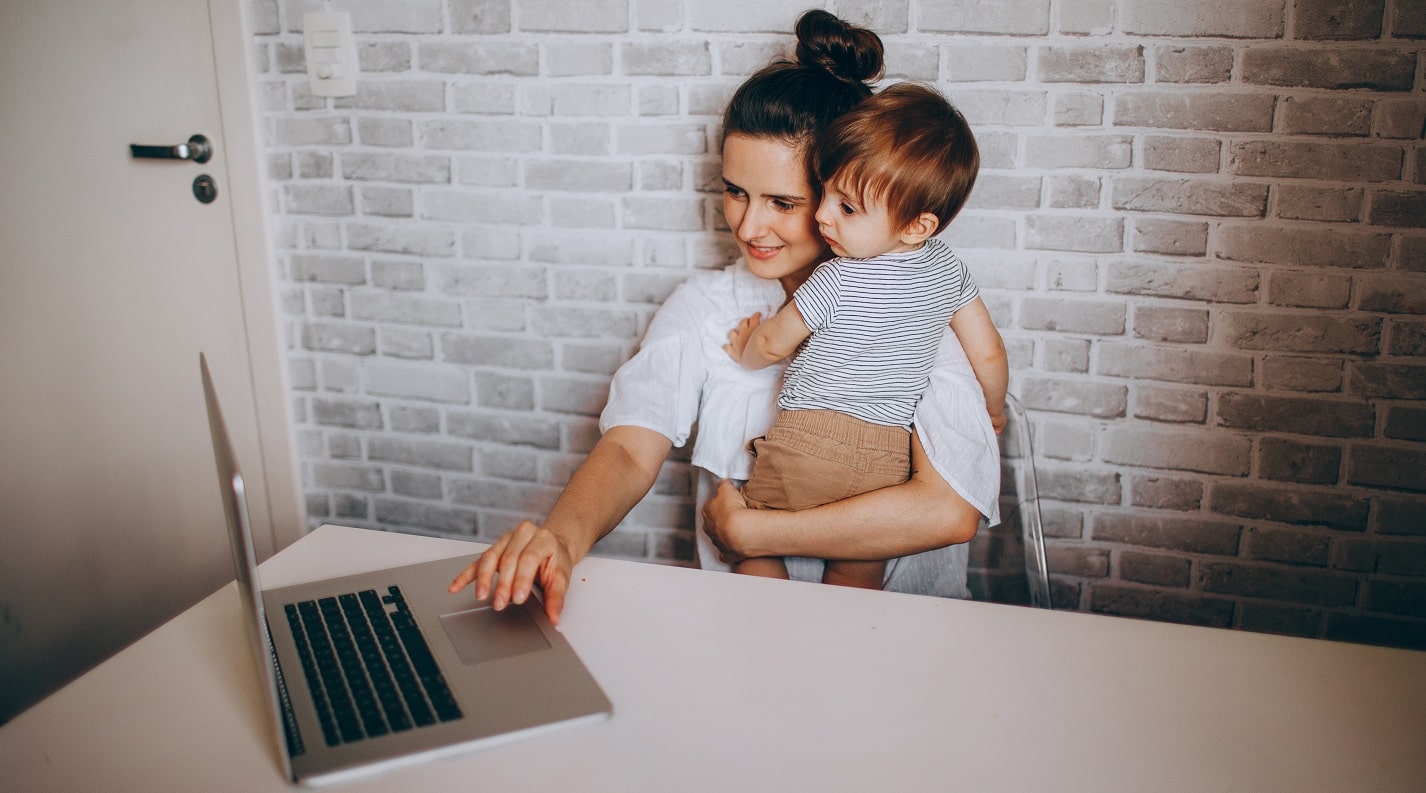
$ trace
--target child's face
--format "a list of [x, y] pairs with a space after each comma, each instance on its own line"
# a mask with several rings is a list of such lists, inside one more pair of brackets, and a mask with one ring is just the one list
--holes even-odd
[[852, 194], [848, 186], [834, 179], [825, 186], [825, 191], [816, 215], [819, 231], [836, 255], [849, 258], [868, 258], [888, 253], [903, 252], [917, 247], [903, 240], [902, 229], [895, 227], [884, 202], [867, 197]]

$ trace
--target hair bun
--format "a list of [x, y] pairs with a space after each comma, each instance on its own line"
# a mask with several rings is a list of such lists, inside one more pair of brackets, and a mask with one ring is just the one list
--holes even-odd
[[794, 29], [797, 38], [796, 59], [799, 64], [823, 69], [835, 77], [844, 81], [864, 84], [875, 80], [882, 75], [884, 51], [881, 40], [874, 32], [851, 24], [824, 10], [815, 9], [805, 12], [798, 20]]

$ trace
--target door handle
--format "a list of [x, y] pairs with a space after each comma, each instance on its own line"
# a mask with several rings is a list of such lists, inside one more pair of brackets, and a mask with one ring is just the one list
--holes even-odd
[[212, 145], [208, 138], [200, 134], [195, 134], [186, 142], [172, 146], [156, 145], [130, 144], [131, 154], [133, 158], [149, 158], [191, 160], [197, 163], [206, 163], [212, 158]]

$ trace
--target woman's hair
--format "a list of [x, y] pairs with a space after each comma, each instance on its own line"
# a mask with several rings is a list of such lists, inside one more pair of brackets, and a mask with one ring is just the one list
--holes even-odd
[[772, 138], [789, 144], [803, 151], [832, 121], [872, 94], [868, 83], [881, 76], [883, 68], [883, 46], [879, 37], [873, 32], [850, 24], [823, 10], [809, 10], [799, 18], [794, 29], [797, 39], [795, 61], [779, 60], [760, 70], [737, 89], [723, 117], [723, 137], [739, 134], [757, 138]]
[[903, 228], [924, 211], [934, 214], [938, 220], [937, 234], [947, 226], [963, 206], [973, 186], [979, 167], [978, 147], [970, 128], [961, 113], [933, 88], [913, 83], [901, 83], [888, 87], [833, 121], [819, 138], [808, 156], [817, 179], [824, 184], [835, 180], [839, 188], [867, 203], [869, 198], [885, 205], [895, 228]]

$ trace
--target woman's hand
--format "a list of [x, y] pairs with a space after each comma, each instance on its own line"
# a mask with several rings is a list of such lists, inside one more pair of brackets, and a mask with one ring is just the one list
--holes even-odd
[[536, 583], [543, 589], [545, 611], [551, 622], [557, 625], [571, 577], [574, 564], [571, 553], [564, 540], [554, 533], [529, 521], [524, 521], [515, 529], [505, 534], [455, 578], [449, 586], [449, 591], [455, 593], [474, 582], [476, 599], [492, 598], [492, 607], [498, 612], [510, 604], [524, 604]]
[[717, 549], [723, 561], [731, 566], [749, 558], [739, 550], [739, 529], [745, 516], [752, 511], [747, 505], [740, 490], [730, 480], [721, 480], [714, 496], [705, 503], [702, 511], [705, 532]]

